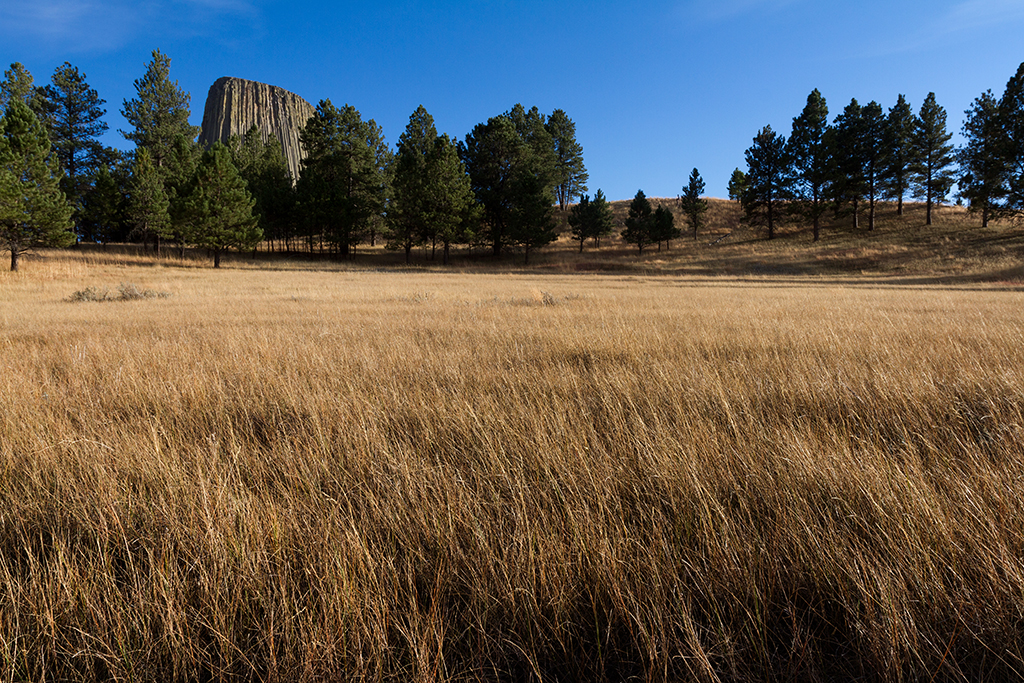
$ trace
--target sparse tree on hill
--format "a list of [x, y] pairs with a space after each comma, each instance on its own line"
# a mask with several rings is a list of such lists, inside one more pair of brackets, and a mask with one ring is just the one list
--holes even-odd
[[[64, 174], [61, 186], [69, 202], [75, 210], [75, 222], [78, 223], [85, 195], [90, 191], [92, 182], [100, 168], [108, 166], [115, 153], [98, 140], [106, 131], [108, 127], [102, 119], [106, 112], [102, 105], [106, 102], [86, 83], [84, 74], [66, 61], [53, 74], [51, 84], [42, 89], [41, 96], [45, 99], [50, 137]], [[83, 236], [79, 228], [79, 238]]]
[[583, 148], [575, 138], [575, 124], [562, 109], [555, 109], [547, 120], [546, 127], [552, 139], [555, 155], [555, 198], [561, 210], [566, 211], [568, 206], [577, 198], [587, 192], [587, 183], [589, 176], [583, 161]]
[[755, 137], [752, 146], [746, 150], [745, 155], [747, 162], [746, 185], [742, 198], [745, 220], [752, 224], [764, 223], [768, 229], [768, 240], [773, 239], [775, 235], [775, 227], [781, 216], [781, 204], [790, 197], [791, 178], [790, 171], [791, 166], [786, 151], [786, 142], [784, 137], [774, 132], [770, 126], [766, 126]]
[[1004, 151], [1005, 137], [999, 112], [999, 104], [990, 89], [974, 100], [970, 109], [966, 110], [962, 131], [965, 143], [957, 152], [959, 167], [958, 194], [968, 200], [971, 212], [981, 213], [983, 227], [988, 227], [990, 217], [1006, 195], [1005, 183], [1007, 166]]
[[1015, 74], [1008, 82], [999, 103], [999, 111], [1004, 138], [1001, 155], [1003, 162], [1006, 166], [1004, 187], [1006, 195], [999, 213], [1006, 216], [1017, 217], [1024, 214], [1024, 63], [1022, 63]]
[[903, 216], [904, 200], [911, 186], [912, 170], [916, 161], [914, 142], [914, 137], [917, 126], [917, 119], [904, 96], [900, 93], [896, 104], [889, 110], [886, 120], [884, 137], [885, 141], [885, 153], [882, 174], [882, 186], [883, 194], [887, 199], [897, 201], [897, 216]]
[[824, 98], [816, 88], [808, 97], [805, 107], [801, 114], [793, 119], [792, 132], [788, 142], [788, 153], [793, 165], [793, 187], [794, 201], [792, 205], [792, 212], [811, 222], [813, 227], [813, 240], [818, 241], [820, 237], [820, 220], [829, 207], [828, 197], [832, 175], [832, 154], [830, 128], [828, 122], [828, 108]]
[[832, 192], [833, 206], [837, 216], [848, 211], [852, 214], [854, 228], [859, 228], [859, 212], [861, 199], [865, 197], [867, 192], [866, 169], [866, 131], [862, 108], [854, 98], [834, 121], [829, 144], [834, 152], [830, 185]]
[[612, 233], [614, 229], [614, 220], [610, 205], [605, 198], [602, 190], [598, 189], [592, 201], [588, 194], [583, 195], [578, 203], [572, 206], [569, 212], [568, 221], [572, 238], [580, 242], [579, 252], [582, 253], [585, 241], [593, 238], [596, 247], [601, 237]]
[[657, 243], [660, 252], [662, 242], [666, 243], [666, 249], [670, 249], [671, 240], [681, 237], [682, 231], [675, 226], [674, 216], [671, 210], [659, 204], [658, 208], [654, 212], [652, 216], [651, 229], [651, 237], [653, 242]]
[[698, 231], [703, 225], [708, 208], [708, 201], [702, 197], [705, 189], [705, 183], [695, 167], [691, 172], [688, 183], [684, 188], [679, 200], [680, 207], [684, 215], [686, 215], [692, 229], [694, 240], [698, 240]]
[[737, 167], [732, 173], [727, 187], [729, 199], [742, 204], [742, 196], [747, 184], [746, 179], [746, 175]]
[[627, 243], [637, 245], [638, 253], [642, 255], [643, 248], [653, 243], [652, 234], [654, 228], [652, 206], [642, 190], [638, 190], [629, 207], [624, 229], [621, 234], [623, 240]]
[[868, 231], [874, 230], [875, 226], [876, 207], [882, 188], [882, 178], [884, 171], [885, 153], [885, 136], [886, 120], [881, 105], [873, 100], [862, 108], [862, 142], [864, 189], [869, 211]]
[[59, 164], [54, 154], [44, 126], [33, 112], [21, 99], [13, 98], [8, 101], [5, 113], [0, 119], [0, 245], [11, 254], [11, 271], [18, 271], [20, 255], [35, 247], [55, 247], [68, 246], [74, 242], [74, 234], [71, 230], [71, 208], [59, 186], [60, 176]]
[[934, 202], [942, 202], [950, 190], [955, 178], [953, 170], [954, 155], [953, 147], [950, 143], [951, 135], [946, 128], [946, 111], [936, 103], [935, 93], [929, 93], [922, 106], [917, 122], [917, 128], [914, 138], [914, 144], [916, 163], [913, 168], [912, 185], [915, 196], [926, 200], [926, 225], [932, 225], [932, 208]]
[[232, 161], [229, 150], [222, 143], [217, 142], [204, 153], [196, 171], [194, 184], [187, 201], [187, 210], [192, 222], [191, 242], [199, 247], [209, 249], [213, 254], [215, 268], [220, 268], [221, 254], [230, 247], [245, 250], [252, 249], [262, 238], [262, 232], [258, 226], [258, 219], [252, 213], [254, 202]]

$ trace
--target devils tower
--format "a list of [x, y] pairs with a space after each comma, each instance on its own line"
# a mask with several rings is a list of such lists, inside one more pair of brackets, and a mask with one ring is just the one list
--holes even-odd
[[302, 98], [281, 88], [253, 81], [230, 77], [221, 77], [211, 87], [207, 96], [199, 142], [207, 148], [216, 141], [226, 143], [231, 135], [246, 133], [254, 124], [266, 140], [273, 134], [281, 143], [284, 155], [293, 178], [298, 179], [299, 166], [303, 153], [299, 140], [299, 132], [314, 113], [314, 108]]

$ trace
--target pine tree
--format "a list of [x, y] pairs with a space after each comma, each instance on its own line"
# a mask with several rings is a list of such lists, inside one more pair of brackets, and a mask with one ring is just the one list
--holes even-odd
[[175, 138], [169, 153], [165, 158], [162, 176], [163, 184], [169, 207], [169, 221], [165, 227], [156, 233], [160, 240], [168, 240], [177, 243], [180, 257], [184, 259], [186, 246], [190, 241], [190, 235], [192, 228], [188, 205], [189, 196], [194, 189], [195, 175], [199, 165], [202, 153], [198, 143], [179, 134]]
[[793, 181], [794, 201], [792, 205], [793, 212], [811, 222], [813, 227], [813, 240], [818, 241], [820, 237], [820, 221], [829, 206], [828, 197], [832, 175], [832, 154], [830, 128], [828, 121], [828, 108], [824, 98], [816, 88], [809, 95], [804, 109], [800, 115], [793, 119], [792, 130], [788, 143], [788, 153], [793, 165]]
[[105, 244], [120, 241], [127, 238], [127, 231], [125, 213], [125, 196], [127, 192], [120, 184], [118, 178], [109, 165], [105, 165], [99, 167], [94, 176], [91, 189], [84, 195], [79, 218], [79, 230], [83, 240]]
[[1008, 216], [1019, 216], [1024, 213], [1024, 63], [1022, 63], [1015, 74], [1008, 82], [999, 103], [999, 111], [1004, 139], [1000, 155], [1006, 167], [1004, 186], [1006, 194], [1003, 205], [999, 213]]
[[790, 197], [791, 179], [790, 171], [791, 167], [786, 150], [786, 142], [784, 137], [774, 132], [770, 126], [766, 126], [755, 136], [752, 146], [745, 151], [748, 169], [745, 175], [746, 185], [742, 197], [745, 220], [752, 224], [765, 223], [768, 229], [768, 240], [773, 239], [775, 235], [775, 225], [781, 217], [781, 204]]
[[148, 149], [142, 148], [136, 151], [128, 187], [128, 196], [126, 215], [128, 222], [132, 227], [131, 236], [146, 242], [153, 237], [167, 233], [171, 228], [171, 219], [169, 213], [170, 203], [164, 189], [163, 183], [152, 162]]
[[547, 120], [546, 127], [552, 139], [555, 155], [555, 198], [561, 210], [565, 211], [574, 199], [586, 193], [589, 176], [583, 161], [583, 149], [575, 137], [575, 124], [562, 109], [555, 109]]
[[681, 230], [675, 226], [674, 216], [670, 210], [659, 204], [652, 215], [651, 230], [652, 241], [658, 244], [659, 252], [663, 241], [666, 245], [666, 249], [670, 249], [671, 240], [679, 238], [682, 234]]
[[862, 135], [863, 175], [864, 181], [863, 186], [869, 209], [869, 220], [868, 231], [874, 230], [875, 225], [876, 205], [882, 190], [882, 182], [886, 152], [885, 145], [886, 120], [881, 105], [873, 100], [863, 107], [861, 114]]
[[134, 81], [137, 98], [130, 100], [124, 100], [122, 114], [134, 130], [128, 132], [120, 131], [123, 136], [138, 147], [147, 149], [154, 165], [162, 178], [164, 174], [163, 170], [177, 137], [181, 136], [190, 141], [195, 139], [200, 129], [189, 124], [190, 106], [190, 94], [179, 88], [177, 81], [171, 82], [169, 76], [171, 59], [155, 49], [152, 54], [152, 61], [146, 65], [146, 72], [142, 78]]
[[389, 170], [390, 156], [379, 127], [372, 119], [364, 122], [357, 110], [349, 104], [340, 109], [323, 99], [299, 136], [307, 155], [303, 160], [296, 192], [312, 237], [318, 233], [322, 243], [326, 241], [336, 248], [343, 258], [348, 258], [352, 248], [368, 236], [374, 221], [382, 217], [389, 190]]
[[567, 222], [570, 228], [570, 233], [573, 239], [579, 242], [579, 253], [583, 252], [585, 241], [591, 237], [590, 231], [591, 227], [589, 220], [591, 212], [591, 203], [589, 195], [584, 194], [576, 204], [571, 207], [567, 218]]
[[653, 242], [652, 236], [653, 226], [653, 214], [651, 204], [642, 190], [638, 190], [629, 207], [624, 229], [620, 235], [626, 243], [638, 245], [638, 253], [642, 255], [643, 248]]
[[209, 249], [213, 254], [215, 268], [220, 268], [221, 254], [230, 247], [245, 250], [252, 249], [262, 238], [262, 232], [257, 225], [258, 220], [252, 213], [254, 202], [232, 161], [229, 150], [222, 143], [217, 142], [205, 152], [196, 171], [194, 185], [187, 199], [187, 209], [192, 222], [191, 242], [201, 248]]
[[47, 121], [47, 105], [40, 88], [34, 85], [34, 77], [19, 61], [11, 64], [9, 69], [4, 71], [4, 80], [0, 82], [0, 111], [5, 111], [12, 100], [20, 100], [29, 107], [46, 127]]
[[59, 187], [60, 169], [43, 125], [27, 105], [19, 98], [11, 98], [0, 122], [0, 244], [11, 253], [11, 271], [18, 271], [20, 255], [35, 247], [54, 247], [67, 246], [74, 242], [74, 234], [71, 230], [71, 208]]
[[405, 130], [400, 137], [394, 165], [393, 196], [388, 212], [391, 233], [387, 248], [392, 249], [404, 249], [406, 263], [410, 263], [412, 248], [428, 239], [432, 230], [427, 220], [430, 178], [429, 159], [438, 135], [432, 117], [421, 104], [412, 114]]
[[[102, 119], [106, 112], [102, 105], [106, 102], [85, 82], [85, 75], [65, 61], [62, 66], [58, 67], [51, 78], [51, 84], [42, 89], [41, 93], [47, 104], [47, 119], [51, 140], [65, 175], [62, 181], [62, 189], [75, 210], [75, 222], [79, 222], [84, 197], [90, 190], [92, 181], [100, 168], [108, 165], [112, 160], [114, 152], [103, 145], [99, 140], [109, 127]], [[82, 231], [80, 227], [78, 236], [82, 237]]]
[[683, 187], [683, 192], [679, 199], [680, 208], [687, 217], [693, 232], [694, 240], [698, 240], [698, 231], [703, 225], [705, 215], [708, 209], [708, 201], [702, 197], [705, 189], [705, 184], [699, 173], [698, 169], [694, 168], [691, 172], [687, 186]]
[[836, 215], [849, 211], [853, 217], [853, 228], [859, 228], [859, 217], [860, 201], [867, 195], [866, 160], [866, 127], [862, 108], [855, 98], [851, 101], [834, 121], [831, 140], [829, 144], [834, 152], [830, 184]]
[[425, 219], [426, 223], [433, 226], [433, 233], [443, 246], [443, 264], [448, 265], [451, 244], [468, 244], [474, 237], [473, 228], [479, 218], [479, 208], [475, 200], [465, 167], [459, 157], [457, 145], [446, 133], [435, 139], [427, 159], [428, 183], [425, 189], [427, 196]]
[[953, 147], [950, 143], [951, 135], [946, 129], [946, 111], [936, 103], [935, 93], [929, 93], [923, 104], [918, 117], [914, 141], [916, 163], [913, 168], [912, 185], [915, 196], [926, 200], [926, 225], [932, 225], [932, 207], [934, 202], [942, 202], [950, 190], [955, 179], [952, 167], [954, 162]]
[[273, 241], [286, 239], [290, 236], [292, 223], [291, 218], [295, 203], [294, 187], [281, 142], [273, 134], [265, 139], [254, 124], [243, 136], [234, 135], [230, 138], [228, 145], [234, 163], [254, 201], [254, 214], [258, 216], [260, 228], [263, 232], [265, 240]]
[[917, 119], [904, 96], [900, 93], [896, 104], [889, 110], [886, 120], [884, 137], [885, 141], [885, 153], [881, 177], [883, 194], [888, 200], [897, 200], [897, 215], [902, 217], [904, 200], [911, 186], [912, 171], [916, 162], [914, 143], [914, 137], [917, 126]]
[[966, 110], [962, 133], [965, 143], [957, 152], [959, 171], [958, 186], [960, 195], [968, 200], [971, 212], [980, 212], [982, 217], [982, 227], [988, 227], [989, 219], [1006, 194], [1005, 182], [1007, 167], [1004, 151], [1005, 138], [999, 113], [999, 104], [990, 89], [975, 99], [970, 109]]
[[739, 168], [735, 168], [731, 176], [727, 186], [729, 199], [741, 203], [743, 194], [746, 187], [746, 176]]

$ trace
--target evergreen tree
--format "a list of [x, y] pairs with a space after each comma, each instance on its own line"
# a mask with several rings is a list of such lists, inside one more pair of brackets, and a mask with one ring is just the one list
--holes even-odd
[[512, 110], [476, 126], [459, 147], [459, 153], [468, 171], [475, 196], [483, 208], [484, 223], [482, 237], [491, 243], [494, 256], [499, 256], [508, 244], [524, 245], [524, 238], [535, 248], [555, 238], [551, 216], [555, 178], [555, 157], [552, 140], [544, 125], [544, 120], [535, 107], [528, 112], [518, 103]]
[[883, 194], [887, 199], [897, 201], [897, 215], [902, 217], [904, 199], [911, 186], [912, 171], [916, 162], [914, 137], [917, 126], [917, 119], [904, 96], [900, 93], [896, 104], [889, 110], [886, 120], [884, 137], [885, 141], [885, 153], [881, 177]]
[[767, 225], [769, 241], [775, 237], [775, 225], [779, 221], [781, 204], [790, 197], [791, 179], [790, 171], [791, 167], [786, 150], [786, 142], [784, 137], [774, 132], [770, 126], [765, 126], [753, 140], [753, 145], [744, 152], [749, 170], [745, 173], [746, 185], [742, 197], [742, 203], [744, 210], [744, 219], [751, 224], [758, 224], [762, 222]]
[[546, 126], [553, 142], [555, 157], [555, 198], [561, 210], [565, 211], [574, 199], [586, 193], [589, 176], [583, 161], [583, 148], [575, 138], [575, 124], [562, 109], [555, 109], [547, 121]]
[[103, 243], [118, 242], [127, 238], [128, 232], [125, 215], [125, 197], [128, 191], [120, 182], [118, 176], [109, 165], [103, 164], [96, 172], [89, 191], [83, 198], [79, 221], [80, 234], [83, 240]]
[[0, 119], [0, 243], [11, 254], [11, 271], [18, 271], [20, 255], [35, 247], [48, 246], [54, 247], [67, 246], [75, 241], [71, 230], [71, 208], [59, 187], [60, 175], [59, 163], [54, 154], [44, 126], [26, 104], [20, 98], [10, 98], [4, 115]]
[[886, 120], [881, 105], [873, 100], [863, 107], [861, 114], [862, 136], [863, 173], [865, 197], [868, 201], [869, 215], [869, 231], [874, 229], [877, 201], [882, 191], [882, 180], [884, 173], [884, 165], [886, 156], [885, 147]]
[[652, 235], [654, 228], [653, 223], [654, 219], [651, 204], [642, 190], [638, 190], [629, 207], [624, 229], [620, 235], [626, 243], [638, 245], [638, 253], [642, 255], [643, 248], [653, 242]]
[[1005, 138], [999, 113], [999, 104], [990, 89], [975, 99], [970, 109], [966, 110], [962, 133], [965, 143], [957, 152], [959, 171], [958, 185], [960, 195], [968, 200], [971, 212], [981, 212], [983, 227], [988, 227], [989, 219], [1006, 194], [1005, 183], [1007, 166], [1004, 151]]
[[572, 206], [567, 217], [567, 222], [570, 228], [570, 233], [573, 239], [579, 242], [579, 253], [583, 252], [585, 241], [591, 237], [589, 220], [591, 213], [591, 203], [589, 195], [584, 194], [576, 204]]
[[262, 238], [262, 233], [252, 212], [254, 202], [232, 161], [229, 150], [222, 143], [217, 142], [204, 153], [195, 174], [195, 182], [187, 201], [188, 213], [192, 219], [193, 229], [190, 240], [198, 247], [209, 249], [213, 254], [215, 268], [219, 268], [222, 254], [227, 248], [252, 249]]
[[34, 85], [34, 77], [19, 61], [11, 64], [9, 69], [4, 71], [4, 80], [0, 82], [0, 111], [5, 111], [12, 100], [20, 100], [29, 107], [45, 126], [47, 122], [47, 104], [42, 94], [41, 89]]
[[169, 213], [170, 204], [165, 192], [163, 183], [152, 162], [148, 149], [142, 148], [136, 151], [128, 188], [128, 197], [126, 211], [127, 220], [132, 229], [130, 236], [146, 242], [152, 237], [168, 233], [172, 222]]
[[926, 200], [926, 225], [932, 225], [932, 206], [935, 201], [942, 202], [950, 190], [955, 178], [952, 167], [954, 159], [953, 147], [950, 143], [951, 135], [946, 129], [946, 111], [936, 103], [935, 93], [929, 93], [923, 104], [918, 117], [914, 143], [916, 163], [913, 168], [912, 183], [915, 196]]
[[705, 215], [708, 209], [708, 201], [702, 197], [705, 189], [705, 184], [696, 167], [691, 172], [687, 186], [683, 187], [683, 192], [679, 200], [681, 210], [687, 217], [693, 232], [694, 240], [698, 240], [698, 231], [703, 225]]
[[432, 231], [432, 224], [427, 221], [429, 197], [430, 172], [428, 159], [432, 153], [438, 134], [432, 117], [421, 104], [411, 115], [405, 131], [400, 137], [394, 165], [393, 196], [388, 212], [391, 233], [387, 248], [392, 249], [404, 249], [406, 264], [410, 263], [412, 247], [424, 242]]
[[602, 190], [598, 189], [592, 201], [587, 194], [582, 196], [579, 202], [571, 207], [567, 218], [572, 237], [580, 242], [579, 252], [582, 253], [585, 241], [593, 238], [595, 246], [599, 246], [600, 237], [612, 234], [614, 227], [614, 219], [611, 208], [604, 195]]
[[433, 233], [443, 246], [443, 264], [448, 265], [451, 244], [468, 244], [474, 237], [474, 227], [479, 218], [479, 211], [465, 167], [459, 157], [457, 145], [446, 133], [435, 139], [427, 159], [428, 183], [425, 189], [427, 198], [424, 219], [427, 224], [433, 226]]
[[833, 138], [828, 122], [828, 108], [824, 98], [816, 88], [809, 95], [804, 109], [800, 115], [793, 119], [792, 131], [788, 144], [788, 154], [793, 164], [793, 187], [794, 201], [792, 205], [793, 212], [811, 222], [813, 227], [813, 240], [818, 241], [820, 237], [820, 221], [828, 207], [828, 195], [831, 189], [833, 151], [830, 144]]
[[737, 167], [733, 172], [728, 183], [728, 195], [730, 200], [734, 200], [741, 203], [743, 194], [746, 187], [746, 175]]
[[[79, 223], [83, 201], [99, 169], [108, 165], [112, 160], [114, 152], [103, 145], [99, 140], [109, 127], [102, 119], [106, 112], [102, 105], [106, 102], [85, 82], [85, 75], [65, 61], [62, 66], [58, 67], [51, 78], [51, 84], [42, 89], [41, 93], [47, 104], [47, 115], [51, 141], [65, 175], [61, 184], [62, 189], [75, 211], [75, 223]], [[79, 237], [84, 236], [79, 226]]]
[[373, 223], [383, 215], [389, 189], [388, 166], [391, 159], [379, 127], [372, 119], [364, 122], [357, 110], [349, 105], [339, 109], [328, 100], [322, 100], [300, 134], [300, 138], [307, 155], [303, 160], [296, 190], [301, 209], [311, 230], [310, 238], [318, 233], [322, 243], [326, 241], [335, 247], [343, 258], [348, 258], [352, 248], [368, 236]]
[[155, 49], [152, 54], [152, 61], [146, 65], [146, 74], [134, 82], [137, 98], [130, 100], [124, 100], [122, 114], [134, 130], [129, 132], [119, 131], [126, 139], [135, 143], [137, 147], [147, 149], [154, 165], [163, 179], [163, 170], [177, 137], [182, 136], [188, 141], [193, 141], [199, 133], [199, 128], [189, 124], [190, 106], [190, 95], [179, 88], [177, 81], [171, 82], [169, 76], [170, 58]]
[[192, 227], [188, 206], [189, 196], [194, 188], [195, 174], [203, 153], [197, 142], [179, 134], [175, 138], [169, 153], [166, 157], [162, 175], [165, 192], [169, 206], [169, 223], [157, 233], [160, 240], [169, 240], [178, 244], [180, 258], [184, 258], [186, 245], [190, 243], [190, 238]]
[[1024, 213], [1024, 63], [1022, 63], [1015, 74], [1008, 82], [999, 103], [999, 115], [1002, 122], [1002, 129], [1004, 138], [1000, 155], [1006, 167], [1004, 186], [1006, 196], [999, 213], [1008, 216], [1019, 216]]
[[862, 108], [856, 99], [852, 99], [842, 113], [835, 119], [829, 144], [834, 151], [830, 186], [836, 214], [844, 213], [847, 209], [853, 215], [853, 227], [858, 229], [860, 201], [867, 195], [866, 158], [866, 126]]
[[671, 240], [681, 237], [681, 230], [675, 226], [674, 217], [671, 210], [659, 204], [659, 206], [652, 215], [651, 230], [652, 241], [657, 243], [660, 251], [662, 241], [666, 243], [666, 249], [670, 249]]
[[254, 201], [254, 215], [258, 216], [259, 226], [266, 240], [285, 239], [290, 231], [291, 213], [294, 208], [294, 188], [281, 143], [275, 136], [271, 135], [265, 139], [254, 124], [244, 135], [232, 135], [227, 145], [233, 162]]

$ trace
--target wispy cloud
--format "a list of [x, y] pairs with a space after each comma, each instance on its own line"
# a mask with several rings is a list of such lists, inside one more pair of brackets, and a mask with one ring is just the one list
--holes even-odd
[[142, 3], [129, 0], [34, 0], [30, 2], [13, 2], [0, 5], [0, 43], [31, 43], [57, 47], [69, 52], [113, 50], [136, 38], [155, 33], [185, 36], [210, 34], [212, 29], [226, 20], [243, 21], [250, 25], [258, 23], [260, 16], [259, 8], [247, 0], [162, 0]]

